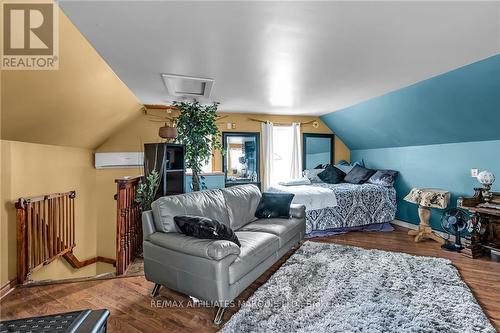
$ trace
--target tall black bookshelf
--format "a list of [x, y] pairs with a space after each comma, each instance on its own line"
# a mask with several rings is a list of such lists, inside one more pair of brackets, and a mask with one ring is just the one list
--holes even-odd
[[163, 143], [144, 144], [144, 169], [147, 174], [155, 169], [161, 174], [160, 185], [156, 197], [157, 198], [170, 195], [181, 194], [185, 192], [185, 187], [184, 183], [185, 175], [185, 148], [183, 144]]

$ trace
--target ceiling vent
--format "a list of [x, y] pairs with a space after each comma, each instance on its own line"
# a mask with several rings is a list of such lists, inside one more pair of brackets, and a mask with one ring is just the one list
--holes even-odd
[[206, 98], [209, 99], [214, 81], [213, 79], [178, 75], [172, 74], [161, 74], [164, 83], [169, 95], [174, 96], [185, 96]]

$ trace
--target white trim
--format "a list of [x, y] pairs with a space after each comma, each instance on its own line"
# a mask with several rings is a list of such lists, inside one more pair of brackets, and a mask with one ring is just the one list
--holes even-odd
[[[396, 219], [394, 219], [391, 223], [399, 226], [414, 230], [418, 230], [418, 225], [403, 221]], [[433, 229], [433, 233], [434, 232], [445, 239], [445, 240], [449, 240], [451, 242], [455, 242], [455, 236], [453, 235], [448, 235], [447, 233]], [[464, 236], [462, 237], [462, 244], [465, 240]]]

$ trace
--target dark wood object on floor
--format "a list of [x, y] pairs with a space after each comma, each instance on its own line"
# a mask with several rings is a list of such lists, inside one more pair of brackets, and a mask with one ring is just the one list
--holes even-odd
[[[216, 332], [221, 328], [211, 325], [216, 309], [208, 307], [185, 307], [191, 298], [162, 287], [156, 300], [152, 301], [150, 294], [154, 284], [139, 276], [94, 281], [31, 287], [22, 287], [15, 290], [0, 301], [0, 318], [4, 320], [78, 310], [85, 308], [95, 309], [108, 308], [111, 313], [108, 323], [110, 332]], [[371, 249], [378, 249], [427, 256], [441, 257], [450, 259], [459, 271], [462, 278], [472, 291], [482, 308], [498, 331], [500, 327], [500, 263], [481, 258], [473, 260], [454, 252], [443, 251], [437, 242], [414, 243], [407, 233], [408, 229], [396, 226], [396, 231], [387, 233], [355, 232], [342, 235], [315, 239], [314, 241], [325, 242], [356, 246]], [[235, 307], [228, 308], [223, 317], [226, 322], [232, 315], [239, 310], [238, 302], [247, 300], [285, 261], [295, 251], [292, 250], [262, 275], [237, 298]]]
[[144, 144], [144, 167], [145, 175], [147, 175], [153, 170], [157, 170], [160, 175], [160, 185], [155, 198], [171, 195], [181, 194], [185, 192], [185, 148], [183, 144], [163, 143], [153, 143], [149, 144]]
[[110, 314], [108, 310], [103, 309], [101, 310], [86, 310], [63, 313], [45, 316], [31, 317], [20, 319], [0, 322], [0, 332], [51, 332], [84, 333], [94, 332], [97, 333], [105, 333], [107, 329], [107, 320]]
[[75, 208], [74, 200], [76, 195], [75, 191], [61, 193], [56, 193], [28, 198], [21, 198], [16, 202], [17, 218], [17, 276], [19, 284], [23, 284], [29, 275], [36, 270], [71, 251], [75, 246]]
[[469, 198], [467, 197], [458, 199], [458, 206], [464, 208], [473, 214], [472, 222], [473, 226], [473, 230], [470, 236], [466, 238], [465, 248], [461, 253], [472, 258], [477, 258], [486, 255], [499, 260], [500, 252], [500, 192], [493, 192], [487, 203], [483, 197], [481, 188], [475, 188], [474, 196]]
[[142, 227], [140, 206], [135, 200], [136, 190], [142, 177], [134, 177], [130, 178], [116, 179], [117, 187], [117, 193], [115, 197], [117, 204], [116, 242], [116, 276], [124, 274], [128, 267], [133, 261], [142, 251]]

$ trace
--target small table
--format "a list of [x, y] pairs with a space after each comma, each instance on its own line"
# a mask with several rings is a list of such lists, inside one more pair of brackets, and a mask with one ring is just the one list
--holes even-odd
[[434, 240], [441, 244], [445, 243], [444, 239], [433, 232], [429, 223], [430, 213], [430, 208], [437, 208], [444, 209], [449, 205], [450, 199], [450, 193], [451, 192], [437, 189], [421, 188], [412, 188], [409, 194], [404, 198], [405, 201], [418, 204], [419, 205], [418, 212], [420, 222], [418, 230], [410, 230], [408, 234], [415, 237], [415, 242], [418, 242], [427, 238]]
[[110, 312], [105, 309], [100, 310], [86, 310], [64, 313], [45, 316], [25, 318], [21, 319], [0, 322], [0, 332], [39, 332], [64, 333], [68, 332], [81, 333], [102, 333], [106, 332], [107, 326], [107, 322]]

